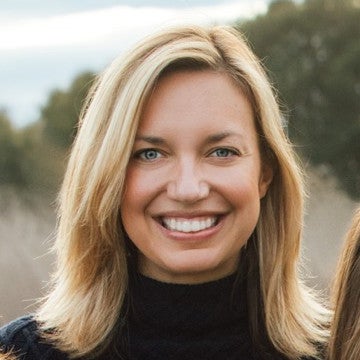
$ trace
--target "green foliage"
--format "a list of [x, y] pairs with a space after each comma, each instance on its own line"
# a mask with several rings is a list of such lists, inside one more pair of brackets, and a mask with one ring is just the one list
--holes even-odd
[[255, 51], [269, 70], [270, 76], [279, 92], [280, 98], [287, 107], [286, 112], [289, 123], [289, 136], [297, 145], [302, 154], [314, 164], [324, 164], [339, 178], [341, 186], [354, 198], [360, 198], [360, 26], [360, 9], [353, 7], [351, 1], [323, 0], [309, 0], [302, 4], [284, 0], [272, 2], [267, 14], [246, 23], [235, 25], [247, 35]]
[[[244, 23], [234, 25], [246, 34], [254, 50], [263, 61], [275, 86], [279, 91], [281, 102], [287, 105], [283, 112], [288, 119], [289, 135], [305, 158], [310, 160], [312, 164], [324, 164], [338, 178], [342, 187], [354, 198], [360, 198], [360, 8], [353, 5], [357, 0], [306, 0], [302, 4], [289, 0], [276, 0], [271, 3], [266, 14]], [[39, 121], [24, 129], [14, 129], [5, 111], [0, 111], [0, 184], [11, 184], [34, 191], [40, 190], [54, 193], [61, 182], [67, 151], [77, 131], [77, 122], [85, 98], [95, 76], [91, 73], [87, 72], [77, 76], [67, 90], [53, 90], [41, 111]]]
[[48, 102], [41, 110], [41, 121], [44, 125], [44, 136], [55, 145], [65, 149], [71, 144], [76, 134], [77, 129], [76, 127], [83, 104], [85, 98], [94, 79], [94, 74], [87, 72], [80, 75], [74, 80], [69, 89], [65, 91], [59, 90], [55, 90], [50, 94]]
[[61, 182], [66, 162], [66, 154], [76, 132], [76, 126], [81, 108], [93, 79], [94, 75], [88, 72], [80, 75], [75, 79], [67, 91], [54, 90], [50, 95], [47, 103], [41, 111], [41, 118], [37, 121], [22, 129], [14, 129], [5, 111], [0, 111], [0, 186], [10, 186], [34, 193], [38, 193], [53, 198]]
[[11, 182], [19, 186], [23, 186], [25, 183], [25, 178], [20, 165], [20, 160], [22, 155], [16, 130], [12, 126], [10, 120], [6, 114], [5, 110], [1, 110], [0, 113], [0, 179], [0, 185], [7, 184]]
[[48, 141], [43, 134], [43, 125], [39, 121], [21, 130], [21, 149], [22, 157], [20, 161], [22, 172], [26, 180], [26, 189], [34, 193], [42, 193], [42, 194], [53, 198], [61, 182], [65, 165], [65, 158], [66, 152]]

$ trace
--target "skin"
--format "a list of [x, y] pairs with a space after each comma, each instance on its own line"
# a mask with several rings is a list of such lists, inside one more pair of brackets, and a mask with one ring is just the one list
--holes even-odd
[[[183, 71], [167, 75], [160, 80], [146, 106], [138, 129], [132, 157], [127, 172], [124, 197], [121, 208], [121, 215], [126, 232], [139, 251], [139, 271], [146, 276], [165, 282], [195, 284], [219, 279], [236, 271], [240, 250], [246, 243], [255, 228], [259, 215], [261, 198], [265, 195], [272, 178], [272, 169], [262, 164], [251, 105], [240, 89], [226, 74], [210, 71]], [[197, 230], [206, 226], [206, 221], [214, 223], [208, 229]]]

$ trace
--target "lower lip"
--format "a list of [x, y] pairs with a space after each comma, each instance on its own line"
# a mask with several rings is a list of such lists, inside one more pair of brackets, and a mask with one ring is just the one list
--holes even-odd
[[170, 230], [161, 225], [158, 221], [155, 220], [157, 225], [160, 229], [165, 235], [167, 237], [179, 241], [202, 241], [207, 240], [212, 237], [218, 232], [219, 232], [222, 226], [226, 216], [222, 216], [216, 225], [201, 231], [195, 232], [188, 232], [188, 233]]

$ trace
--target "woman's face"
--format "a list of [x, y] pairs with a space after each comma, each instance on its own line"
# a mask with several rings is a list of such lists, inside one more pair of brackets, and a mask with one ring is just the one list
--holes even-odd
[[147, 276], [164, 282], [183, 283], [198, 283], [214, 280], [228, 275], [236, 271], [240, 251], [254, 230], [259, 216], [260, 200], [265, 194], [272, 177], [272, 170], [262, 166], [251, 104], [226, 74], [209, 71], [184, 71], [168, 75], [160, 80], [144, 110], [127, 172], [124, 197], [121, 208], [122, 222], [129, 237], [139, 250], [139, 271]]

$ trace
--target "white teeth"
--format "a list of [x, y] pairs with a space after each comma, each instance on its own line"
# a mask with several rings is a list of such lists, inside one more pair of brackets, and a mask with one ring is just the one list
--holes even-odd
[[199, 220], [182, 219], [168, 218], [163, 218], [163, 223], [167, 229], [171, 230], [172, 231], [177, 231], [186, 233], [193, 232], [197, 232], [212, 227], [216, 222], [216, 217], [210, 217], [210, 218]]

